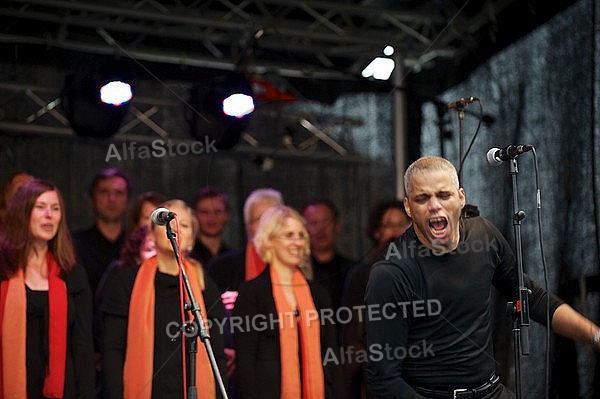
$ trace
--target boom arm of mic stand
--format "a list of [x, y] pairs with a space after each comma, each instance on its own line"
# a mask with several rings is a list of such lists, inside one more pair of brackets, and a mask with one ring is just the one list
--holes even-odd
[[188, 392], [188, 399], [197, 399], [197, 391], [195, 377], [196, 361], [195, 357], [196, 349], [196, 341], [199, 336], [204, 344], [211, 366], [218, 389], [221, 393], [221, 399], [228, 399], [227, 393], [216, 361], [210, 340], [210, 336], [205, 326], [201, 311], [193, 292], [184, 266], [179, 256], [178, 248], [175, 237], [169, 222], [166, 224], [166, 234], [171, 243], [176, 259], [182, 274], [184, 285], [190, 300], [189, 309], [192, 313], [194, 317], [194, 321], [199, 333], [193, 335], [190, 344], [190, 372]]

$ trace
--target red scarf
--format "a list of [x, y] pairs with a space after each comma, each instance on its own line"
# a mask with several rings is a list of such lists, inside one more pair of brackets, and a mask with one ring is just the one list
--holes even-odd
[[[296, 269], [293, 275], [292, 282], [299, 312], [297, 321], [295, 315], [295, 310], [290, 306], [275, 270], [271, 266], [270, 273], [272, 284], [272, 292], [279, 317], [279, 332], [281, 367], [281, 399], [324, 399], [324, 380], [320, 340], [320, 322], [312, 317], [316, 311], [309, 286], [301, 271]], [[298, 356], [299, 352], [301, 356], [301, 364]], [[298, 346], [300, 341], [300, 353]]]
[[266, 269], [266, 265], [261, 258], [255, 248], [252, 241], [249, 241], [246, 246], [245, 277], [246, 282], [255, 278]]
[[[4, 398], [27, 399], [27, 379], [26, 360], [27, 300], [23, 270], [21, 268], [16, 275], [11, 278], [0, 283], [0, 330], [2, 334], [0, 342], [0, 392]], [[49, 398], [62, 398], [64, 391], [67, 345], [67, 312], [68, 308], [67, 291], [65, 282], [60, 276], [61, 270], [49, 250], [46, 258], [48, 269], [48, 304], [49, 308], [48, 341], [49, 360], [46, 369], [43, 391], [43, 396]]]
[[[124, 399], [151, 399], [154, 363], [154, 332], [155, 310], [155, 278], [158, 268], [156, 256], [144, 261], [137, 274], [130, 300], [128, 325], [135, 328], [128, 328], [127, 337], [127, 343], [123, 375]], [[207, 353], [201, 348], [196, 353], [196, 380], [198, 384], [198, 399], [214, 399], [216, 395], [216, 385]], [[184, 265], [195, 297], [200, 307], [201, 314], [206, 322], [206, 311], [196, 269], [192, 264], [186, 262]], [[184, 396], [186, 392], [185, 383], [185, 367], [183, 371]]]

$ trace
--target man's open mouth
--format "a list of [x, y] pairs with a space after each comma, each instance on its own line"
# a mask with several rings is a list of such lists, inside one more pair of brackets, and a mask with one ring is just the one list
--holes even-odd
[[436, 218], [431, 218], [429, 221], [429, 226], [431, 229], [434, 235], [438, 236], [443, 235], [445, 234], [448, 223], [447, 219], [444, 217], [434, 217]]

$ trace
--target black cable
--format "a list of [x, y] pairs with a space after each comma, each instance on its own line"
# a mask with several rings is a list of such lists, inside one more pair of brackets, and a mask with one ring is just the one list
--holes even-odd
[[479, 134], [483, 119], [483, 108], [481, 103], [479, 99], [477, 99], [477, 101], [479, 105], [480, 110], [479, 121], [477, 127], [469, 145], [462, 159], [460, 159], [459, 166], [458, 176], [462, 176], [462, 172], [464, 163], [474, 143], [476, 138]]
[[536, 199], [538, 234], [540, 249], [544, 279], [544, 283], [546, 292], [546, 316], [548, 325], [546, 329], [546, 376], [545, 397], [549, 399], [550, 381], [550, 340], [551, 336], [550, 301], [550, 294], [548, 290], [549, 284], [548, 285], [547, 267], [545, 258], [543, 240], [541, 218], [542, 220], [541, 209], [541, 191], [539, 183], [539, 178], [537, 158], [535, 147], [532, 148], [534, 161], [535, 179], [536, 195]]

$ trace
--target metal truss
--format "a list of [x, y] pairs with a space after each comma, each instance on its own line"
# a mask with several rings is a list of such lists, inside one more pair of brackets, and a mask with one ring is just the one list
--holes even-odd
[[[32, 135], [46, 135], [68, 137], [76, 137], [61, 107], [61, 94], [54, 88], [0, 82], [0, 104], [12, 103], [15, 108], [8, 111], [0, 105], [0, 133]], [[155, 119], [160, 118], [160, 113], [170, 108], [181, 108], [181, 103], [172, 99], [143, 97], [136, 96], [130, 105], [128, 115], [117, 132], [109, 140], [119, 142], [134, 141], [142, 143], [159, 139], [180, 142], [193, 140], [186, 134], [187, 128], [183, 126], [176, 126], [177, 134], [166, 130]], [[321, 142], [339, 155], [354, 161], [365, 161], [359, 157], [348, 156], [348, 150], [331, 138], [327, 131], [327, 126], [317, 126], [310, 113], [296, 112], [286, 112], [284, 116], [276, 112], [262, 112], [262, 118], [282, 118], [304, 128], [309, 134], [307, 139], [297, 144], [292, 143], [291, 137], [283, 133], [282, 143], [286, 153], [291, 156], [313, 156], [318, 143]], [[249, 132], [245, 132], [241, 137], [248, 145], [240, 152], [268, 155], [281, 155], [281, 151], [276, 151], [256, 138]], [[362, 121], [354, 118], [332, 116], [327, 118], [327, 124], [347, 127], [361, 125]], [[323, 157], [322, 152], [315, 156]], [[12, 114], [7, 119], [7, 113]], [[140, 129], [141, 124], [146, 129]]]
[[355, 3], [347, 1], [287, 0], [214, 0], [210, 1], [190, 0], [157, 1], [153, 0], [3, 0], [0, 5], [0, 43], [30, 45], [103, 55], [123, 55], [136, 60], [225, 70], [242, 69], [252, 73], [272, 72], [280, 76], [325, 79], [356, 79], [365, 65], [387, 45], [392, 45], [400, 52], [406, 69], [418, 70], [440, 59], [451, 59], [468, 46], [471, 33], [493, 20], [495, 14], [516, 0], [487, 0], [473, 12], [467, 12], [456, 7], [452, 1], [366, 1]]

